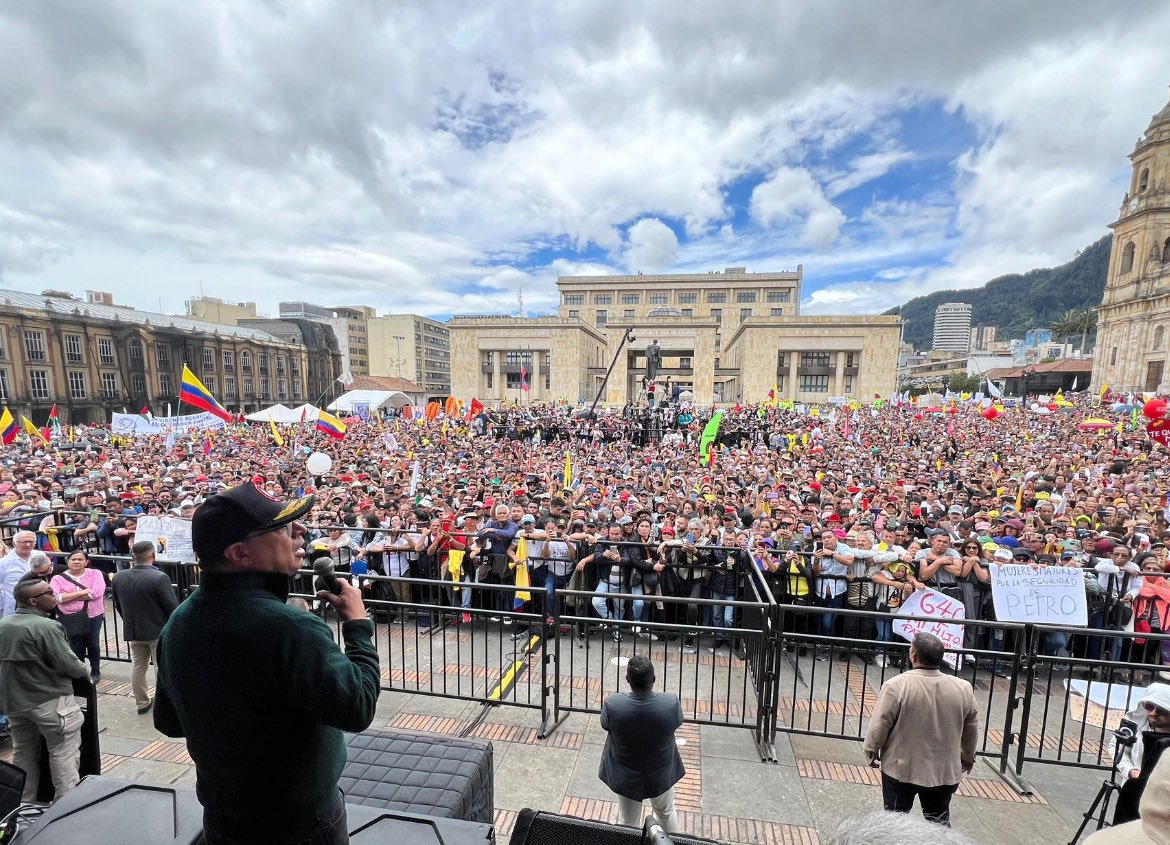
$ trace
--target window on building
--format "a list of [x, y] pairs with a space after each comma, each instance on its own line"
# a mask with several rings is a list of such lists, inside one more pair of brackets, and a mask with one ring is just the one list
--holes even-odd
[[714, 337], [714, 347], [716, 351], [721, 351], [722, 348], [721, 343], [722, 343], [721, 334], [716, 333]]
[[768, 291], [766, 295], [768, 303], [786, 303], [790, 301], [790, 291], [786, 290], [782, 290], [778, 291]]
[[847, 394], [851, 394], [853, 391], [854, 380], [854, 376], [850, 375], [846, 375], [844, 378], [844, 392]]
[[254, 382], [251, 377], [243, 377], [243, 397], [250, 398], [255, 396]]
[[679, 362], [679, 369], [692, 369], [692, 357], [680, 357]]
[[0, 326], [0, 359], [6, 358], [6, 333], [4, 329]]
[[595, 313], [595, 325], [599, 327], [605, 326], [607, 323], [607, 309], [598, 309]]
[[684, 308], [680, 310], [684, 317], [693, 317], [693, 308]]
[[770, 316], [774, 317], [778, 317], [783, 316], [784, 309], [779, 307], [775, 307], [770, 309]]
[[785, 387], [785, 375], [781, 374], [777, 376], [776, 383], [776, 388], [778, 393], [778, 397], [783, 394]]
[[1142, 193], [1148, 189], [1149, 179], [1149, 168], [1144, 168], [1141, 172], [1139, 178], [1137, 192]]
[[494, 365], [494, 352], [488, 351], [482, 353], [483, 359], [483, 363], [489, 367]]
[[848, 368], [854, 368], [858, 366], [859, 353], [855, 352], [847, 352], [846, 357], [845, 366]]
[[97, 340], [99, 355], [99, 363], [104, 366], [112, 366], [116, 364], [116, 361], [113, 342], [111, 338], [105, 337], [99, 337]]
[[84, 371], [69, 370], [68, 373], [68, 379], [70, 395], [71, 399], [83, 399], [87, 397], [86, 380], [86, 375]]
[[677, 294], [677, 300], [679, 304], [693, 304], [697, 303], [697, 292], [681, 292]]
[[144, 397], [147, 395], [145, 375], [135, 373], [131, 377], [131, 387], [134, 398]]
[[575, 309], [570, 309], [568, 312], [568, 317], [571, 319], [580, 319], [580, 311]]
[[711, 317], [716, 323], [721, 323], [722, 317], [722, 308], [711, 308]]
[[640, 304], [640, 294], [636, 293], [626, 293], [621, 295], [621, 304]]
[[625, 319], [635, 319], [635, 309], [624, 309], [623, 315]]
[[531, 369], [532, 356], [532, 352], [528, 350], [520, 351], [513, 350], [505, 353], [504, 363], [511, 365], [524, 365]]
[[252, 369], [252, 356], [251, 352], [247, 350], [243, 350], [240, 354], [240, 363], [241, 367], [244, 372], [250, 372]]
[[708, 292], [707, 297], [707, 303], [726, 303], [726, 292]]
[[788, 359], [787, 357], [788, 353], [782, 351], [778, 353], [778, 362], [777, 367], [779, 372], [786, 372], [788, 368]]
[[1116, 365], [1117, 361], [1118, 351], [1118, 347], [1114, 347], [1111, 349], [1110, 360], [1110, 365]]
[[507, 389], [520, 389], [521, 385], [521, 378], [519, 373], [512, 373], [510, 372], [505, 374], [506, 381], [505, 385]]
[[736, 303], [753, 303], [757, 301], [757, 291], [738, 291], [736, 294]]
[[651, 293], [649, 296], [649, 304], [666, 305], [669, 301], [669, 296], [665, 293]]
[[218, 392], [218, 386], [217, 377], [213, 376], [205, 376], [202, 381], [210, 393], [214, 395]]
[[1136, 248], [1134, 242], [1128, 242], [1124, 248], [1121, 261], [1120, 274], [1127, 274], [1133, 270]]
[[215, 367], [214, 350], [209, 347], [204, 347], [202, 350], [202, 367], [204, 371], [214, 371]]
[[268, 353], [264, 352], [257, 353], [257, 362], [258, 370], [262, 375], [268, 372]]
[[800, 376], [798, 388], [800, 392], [811, 393], [824, 393], [829, 391], [829, 376], [825, 375], [819, 376]]
[[[284, 400], [288, 398], [288, 384], [287, 379], [281, 378], [277, 378], [277, 384], [278, 400]], [[278, 357], [277, 361], [279, 365], [280, 359]]]
[[74, 334], [67, 334], [64, 336], [66, 359], [67, 363], [81, 363], [83, 360], [82, 347], [82, 339], [80, 335]]
[[826, 367], [831, 366], [831, 353], [827, 352], [802, 352], [800, 355], [800, 367]]
[[136, 339], [132, 339], [128, 342], [127, 349], [130, 363], [134, 365], [142, 366], [144, 356], [142, 343]]
[[489, 390], [493, 389], [494, 385], [494, 372], [489, 371], [485, 373], [486, 381], [486, 388]]
[[285, 374], [286, 364], [284, 356], [275, 356], [275, 369], [278, 376], [281, 376]]
[[101, 379], [102, 385], [101, 390], [104, 398], [117, 398], [118, 392], [117, 374], [110, 372], [101, 372]]
[[612, 304], [612, 294], [605, 293], [607, 294], [595, 294], [593, 300], [595, 305], [608, 305]]
[[39, 331], [25, 330], [24, 335], [27, 357], [31, 361], [46, 361], [46, 354], [44, 340], [44, 334]]
[[5, 401], [9, 401], [11, 398], [8, 371], [0, 370], [0, 400]]
[[742, 321], [752, 316], [752, 308], [740, 308], [740, 320]]
[[48, 371], [36, 369], [28, 371], [30, 390], [30, 395], [32, 399], [49, 399], [49, 388]]
[[234, 352], [230, 350], [222, 350], [222, 358], [223, 370], [225, 373], [230, 372], [234, 372]]
[[231, 376], [225, 376], [225, 384], [224, 391], [226, 396], [233, 398], [235, 398], [237, 385], [236, 378]]
[[257, 383], [258, 395], [261, 398], [268, 399], [271, 395], [270, 381], [266, 378], [260, 378]]
[[565, 305], [580, 305], [584, 304], [585, 298], [584, 294], [564, 294], [563, 299]]
[[176, 394], [174, 387], [173, 376], [169, 373], [160, 373], [159, 377], [160, 395], [169, 397]]
[[156, 359], [157, 365], [160, 370], [168, 370], [172, 369], [171, 358], [171, 350], [168, 344], [156, 343]]

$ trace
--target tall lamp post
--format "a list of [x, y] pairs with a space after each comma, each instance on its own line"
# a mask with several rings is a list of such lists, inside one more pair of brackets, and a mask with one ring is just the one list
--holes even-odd
[[1028, 393], [1027, 388], [1030, 377], [1034, 374], [1034, 370], [1026, 366], [1021, 372], [1021, 398], [1024, 403], [1026, 403]]

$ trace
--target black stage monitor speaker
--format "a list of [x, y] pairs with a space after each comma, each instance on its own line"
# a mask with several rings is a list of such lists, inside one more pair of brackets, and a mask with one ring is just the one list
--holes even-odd
[[[527, 808], [519, 812], [509, 845], [644, 845], [643, 830], [546, 812], [532, 810]], [[670, 841], [676, 845], [721, 845], [714, 840], [677, 833], [669, 835]]]

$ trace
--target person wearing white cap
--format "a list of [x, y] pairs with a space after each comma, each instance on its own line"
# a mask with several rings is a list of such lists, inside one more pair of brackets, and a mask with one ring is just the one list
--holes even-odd
[[[1141, 768], [1145, 753], [1145, 733], [1167, 734], [1167, 740], [1170, 741], [1170, 684], [1155, 683], [1150, 685], [1139, 700], [1136, 708], [1128, 712], [1125, 717], [1136, 724], [1135, 732], [1136, 736], [1132, 745], [1122, 749], [1117, 759], [1118, 773], [1123, 782], [1114, 819], [1115, 824], [1132, 820], [1146, 782]], [[1115, 752], [1116, 740], [1110, 743], [1110, 752]]]
[[1097, 831], [1084, 840], [1084, 845], [1170, 845], [1170, 763], [1164, 756], [1155, 766], [1140, 801], [1139, 819]]

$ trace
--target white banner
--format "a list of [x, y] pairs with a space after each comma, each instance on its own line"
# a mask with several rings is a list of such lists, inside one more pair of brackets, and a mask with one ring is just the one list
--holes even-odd
[[226, 424], [223, 419], [207, 412], [197, 414], [168, 417], [158, 417], [148, 418], [141, 415], [112, 413], [111, 433], [122, 435], [149, 436], [165, 436], [169, 432], [179, 435], [191, 432], [222, 428]]
[[[901, 605], [892, 624], [893, 632], [911, 642], [915, 634], [923, 632], [931, 634], [940, 639], [947, 650], [943, 659], [954, 668], [958, 668], [960, 655], [949, 650], [963, 648], [963, 626], [952, 621], [965, 619], [965, 608], [961, 602], [932, 589], [917, 590]], [[939, 621], [905, 619], [911, 616], [929, 617]]]
[[190, 520], [174, 517], [143, 516], [138, 517], [134, 542], [149, 540], [155, 544], [158, 558], [163, 559], [196, 562], [192, 544], [192, 524]]
[[1088, 623], [1087, 600], [1083, 571], [1075, 567], [1046, 566], [1034, 569], [1026, 565], [1001, 565], [991, 564], [989, 568], [994, 608], [997, 621], [1004, 621], [1086, 627]]

